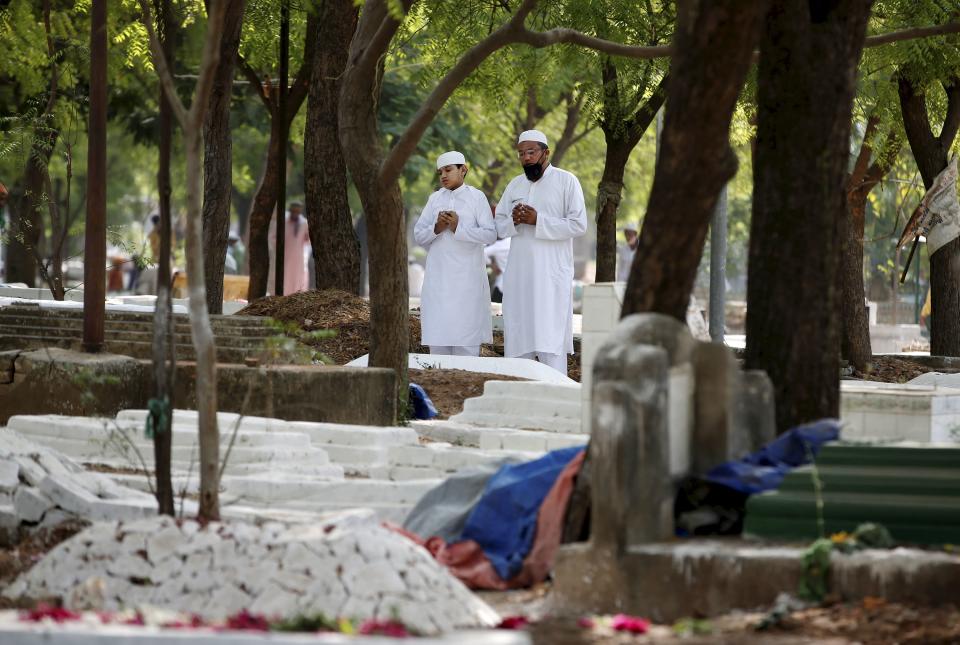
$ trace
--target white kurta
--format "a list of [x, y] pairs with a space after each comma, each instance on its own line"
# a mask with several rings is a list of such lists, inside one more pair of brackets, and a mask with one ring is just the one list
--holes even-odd
[[[587, 229], [587, 216], [582, 189], [578, 179], [571, 173], [549, 165], [538, 182], [531, 182], [523, 175], [517, 176], [509, 183], [496, 209], [496, 224], [499, 237], [512, 237], [504, 283], [503, 312], [506, 356], [513, 357], [534, 352], [557, 354], [573, 354], [572, 312], [573, 248], [572, 239], [583, 235]], [[530, 205], [537, 211], [537, 225], [513, 225], [512, 208], [519, 203]]]
[[[483, 246], [496, 240], [496, 229], [487, 199], [481, 191], [464, 184], [453, 191], [443, 188], [431, 195], [416, 224], [414, 233], [416, 242], [427, 249], [426, 270], [421, 296], [421, 322], [422, 344], [444, 346], [471, 346], [492, 342], [492, 325], [489, 288]], [[434, 229], [439, 211], [455, 211], [460, 219], [455, 233], [447, 229], [436, 235]]]

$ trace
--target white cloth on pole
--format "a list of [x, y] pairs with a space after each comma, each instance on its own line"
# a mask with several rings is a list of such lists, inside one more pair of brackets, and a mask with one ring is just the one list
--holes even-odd
[[[503, 302], [505, 357], [516, 357], [532, 352], [555, 354], [573, 353], [572, 314], [573, 238], [581, 236], [587, 231], [587, 215], [580, 181], [573, 174], [549, 165], [538, 182], [532, 182], [523, 175], [516, 176], [508, 185], [496, 209], [497, 234], [501, 237], [511, 237], [508, 265], [504, 275]], [[538, 212], [536, 225], [523, 224], [513, 225], [512, 208], [520, 203], [532, 206]]]
[[[469, 346], [492, 342], [492, 325], [489, 286], [485, 269], [484, 246], [496, 240], [496, 230], [487, 199], [481, 191], [465, 184], [452, 191], [443, 187], [431, 195], [415, 226], [414, 234], [416, 242], [427, 249], [426, 269], [421, 296], [421, 323], [422, 343], [426, 345]], [[438, 235], [433, 231], [440, 211], [455, 211], [459, 219], [456, 231], [444, 230]]]

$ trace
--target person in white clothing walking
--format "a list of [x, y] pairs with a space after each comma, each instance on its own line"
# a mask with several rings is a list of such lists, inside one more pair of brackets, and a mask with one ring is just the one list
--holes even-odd
[[431, 195], [415, 226], [414, 234], [416, 242], [427, 249], [426, 269], [421, 296], [421, 327], [422, 343], [430, 347], [431, 354], [446, 354], [478, 356], [481, 344], [492, 342], [492, 327], [489, 286], [485, 269], [484, 246], [497, 240], [496, 229], [487, 199], [480, 190], [463, 183], [468, 170], [463, 153], [452, 151], [441, 154], [437, 161], [437, 172], [443, 187]]
[[503, 309], [505, 344], [505, 356], [535, 359], [567, 374], [567, 354], [573, 353], [572, 316], [573, 238], [581, 236], [587, 231], [587, 217], [582, 188], [576, 176], [549, 164], [550, 152], [546, 136], [541, 131], [529, 130], [518, 137], [517, 153], [524, 172], [509, 183], [497, 206], [495, 220], [498, 236], [512, 238], [504, 280]]

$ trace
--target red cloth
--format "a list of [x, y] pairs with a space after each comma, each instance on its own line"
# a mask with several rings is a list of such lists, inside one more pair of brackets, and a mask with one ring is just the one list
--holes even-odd
[[435, 559], [470, 588], [500, 590], [532, 586], [546, 579], [551, 570], [560, 546], [565, 515], [576, 477], [581, 469], [586, 453], [585, 449], [571, 460], [558, 477], [545, 498], [538, 512], [536, 533], [531, 550], [525, 558], [521, 571], [509, 580], [502, 580], [477, 543], [471, 540], [448, 544], [442, 539], [436, 536], [424, 539], [396, 525], [385, 523], [386, 527], [405, 536], [428, 550]]

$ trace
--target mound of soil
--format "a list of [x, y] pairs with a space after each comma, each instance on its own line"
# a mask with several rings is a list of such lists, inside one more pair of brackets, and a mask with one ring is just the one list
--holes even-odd
[[[343, 365], [369, 352], [370, 320], [370, 307], [368, 301], [354, 294], [338, 290], [300, 292], [286, 296], [269, 296], [256, 301], [239, 311], [238, 315], [266, 316], [285, 323], [295, 323], [306, 332], [327, 329], [338, 332], [332, 338], [310, 339], [309, 344], [332, 359], [337, 365]], [[412, 314], [409, 319], [410, 352], [424, 353], [429, 351], [420, 344], [420, 319]]]
[[882, 356], [874, 359], [863, 372], [855, 371], [853, 375], [864, 380], [893, 383], [905, 383], [925, 373], [932, 371], [944, 371], [928, 367], [907, 357]]

